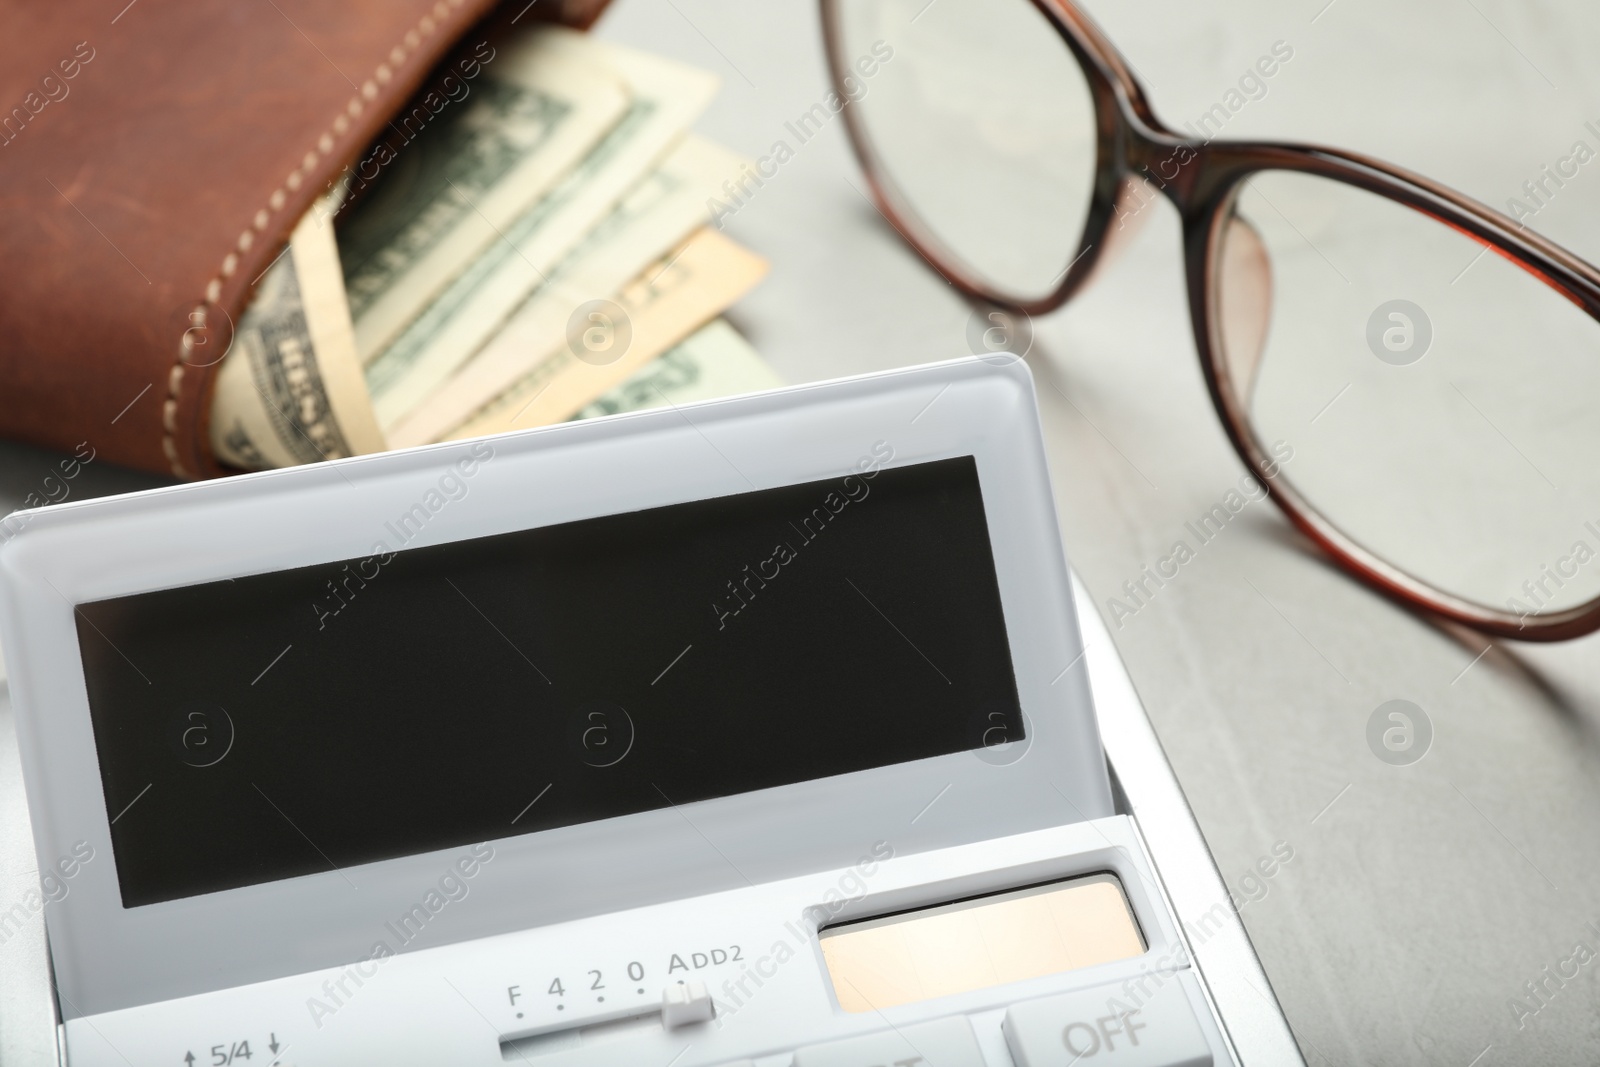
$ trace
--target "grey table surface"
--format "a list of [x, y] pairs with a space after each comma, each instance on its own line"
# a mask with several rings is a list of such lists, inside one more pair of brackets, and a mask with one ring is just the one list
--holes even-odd
[[[1241, 913], [1310, 1064], [1600, 1064], [1600, 965], [1600, 910], [1600, 666], [1596, 638], [1545, 647], [1490, 642], [1428, 624], [1354, 584], [1313, 551], [1267, 503], [1253, 503], [1145, 606], [1111, 629], [1226, 879], [1247, 901]], [[1255, 59], [1283, 40], [1295, 55], [1227, 124], [1223, 135], [1312, 140], [1368, 152], [1428, 174], [1498, 207], [1579, 140], [1600, 143], [1584, 123], [1600, 119], [1600, 8], [1570, 0], [1239, 0], [1217, 5], [1098, 0], [1086, 6], [1132, 62], [1161, 114], [1177, 125], [1216, 104]], [[1039, 320], [1029, 360], [1038, 382], [1067, 554], [1101, 608], [1243, 475], [1209, 408], [1187, 326], [1175, 213], [1162, 205], [1111, 269], [1066, 310]], [[862, 195], [866, 189], [835, 119], [726, 222], [727, 232], [772, 260], [772, 275], [728, 316], [789, 381], [800, 382], [966, 354], [969, 306], [903, 246]], [[597, 32], [720, 72], [725, 86], [698, 129], [754, 158], [827, 91], [814, 6], [801, 0], [617, 0]], [[1535, 228], [1600, 262], [1600, 167], [1585, 167], [1533, 221]], [[1435, 726], [1431, 751], [1413, 766], [1388, 766], [1368, 749], [1364, 728], [1375, 707], [1397, 697], [1421, 705]], [[23, 446], [0, 444], [0, 510], [39, 488], [58, 457]], [[8, 714], [0, 716], [0, 826], [13, 832], [21, 813]], [[100, 463], [74, 481], [76, 496], [157, 484]], [[1266, 881], [1250, 873], [1277, 845], [1295, 856]], [[24, 884], [14, 872], [0, 887], [0, 901], [19, 897]]]

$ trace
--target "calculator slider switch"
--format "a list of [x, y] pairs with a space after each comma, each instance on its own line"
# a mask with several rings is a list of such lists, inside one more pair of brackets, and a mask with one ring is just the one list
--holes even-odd
[[711, 1021], [715, 1014], [714, 1004], [705, 984], [701, 982], [680, 983], [669, 984], [664, 991], [661, 1010], [663, 1025], [669, 1029], [690, 1024]]

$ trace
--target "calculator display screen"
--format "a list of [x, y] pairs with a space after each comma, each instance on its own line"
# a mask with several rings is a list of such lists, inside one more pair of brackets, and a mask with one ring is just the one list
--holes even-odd
[[456, 506], [450, 487], [375, 528], [372, 556], [79, 604], [75, 618], [123, 906], [132, 907], [943, 755], [1023, 738], [1023, 726], [976, 463], [966, 457], [891, 468], [868, 462], [847, 476], [423, 547], [409, 547], [437, 507]]

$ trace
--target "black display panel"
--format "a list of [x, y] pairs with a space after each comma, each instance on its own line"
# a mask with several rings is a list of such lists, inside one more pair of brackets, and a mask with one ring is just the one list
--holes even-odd
[[366, 558], [80, 604], [76, 624], [123, 905], [131, 907], [956, 752], [1024, 735], [976, 464], [968, 457], [880, 470], [872, 460], [851, 476], [426, 547], [399, 550], [404, 527], [384, 526], [385, 551]]

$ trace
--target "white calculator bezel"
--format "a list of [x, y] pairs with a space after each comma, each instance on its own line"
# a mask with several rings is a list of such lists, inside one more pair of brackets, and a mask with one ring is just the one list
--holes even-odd
[[121, 905], [71, 605], [105, 598], [370, 555], [389, 521], [422, 500], [450, 465], [474, 459], [467, 495], [439, 509], [408, 548], [851, 474], [886, 441], [895, 466], [967, 455], [976, 459], [1020, 698], [1032, 732], [1025, 758], [1006, 763], [961, 753], [495, 841], [497, 878], [484, 885], [473, 907], [448, 915], [440, 936], [454, 942], [849, 864], [865, 842], [897, 833], [916, 815], [915, 851], [946, 847], [1113, 814], [1111, 791], [1084, 672], [1070, 669], [1082, 652], [1056, 521], [1030, 375], [1019, 359], [967, 359], [755, 395], [63, 506], [30, 515], [0, 552], [0, 635], [7, 652], [34, 837], [40, 857], [64, 856], [85, 840], [98, 856], [74, 877], [69, 895], [47, 913], [51, 952], [64, 1018], [94, 1014], [341, 964], [362, 954], [384, 922], [409, 907], [417, 885], [437, 876], [457, 850], [433, 852], [130, 909]]

